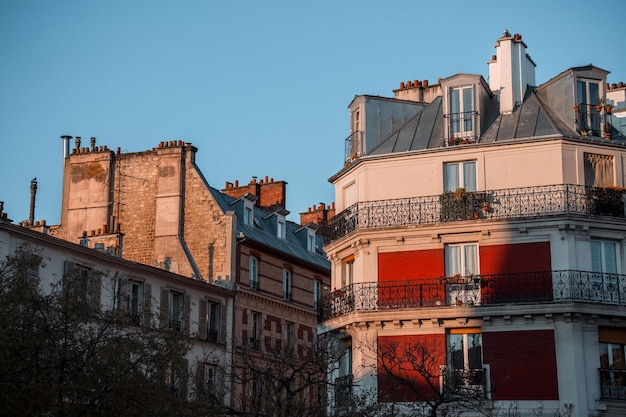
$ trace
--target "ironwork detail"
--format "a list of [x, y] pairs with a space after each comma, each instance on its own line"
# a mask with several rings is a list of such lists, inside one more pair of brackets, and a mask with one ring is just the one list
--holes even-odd
[[540, 186], [475, 192], [467, 192], [461, 199], [457, 198], [456, 193], [446, 193], [441, 195], [358, 202], [332, 217], [326, 238], [329, 243], [358, 230], [377, 229], [436, 224], [457, 221], [503, 219], [509, 220], [543, 216], [568, 214], [585, 215], [607, 215], [617, 217], [625, 217], [624, 206], [624, 190], [616, 188], [602, 188], [568, 184]]
[[431, 278], [391, 281], [356, 283], [335, 291], [319, 300], [318, 318], [322, 321], [354, 312], [367, 312], [400, 309], [428, 308], [462, 306], [471, 307], [516, 303], [574, 301], [626, 306], [626, 275], [571, 270], [466, 276], [458, 276], [443, 278]]
[[603, 399], [616, 400], [626, 400], [626, 369], [603, 368], [599, 368], [602, 397]]

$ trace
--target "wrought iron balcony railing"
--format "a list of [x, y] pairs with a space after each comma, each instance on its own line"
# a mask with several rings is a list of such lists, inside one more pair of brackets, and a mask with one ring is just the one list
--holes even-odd
[[626, 369], [599, 368], [602, 397], [603, 399], [618, 400], [626, 400]]
[[626, 275], [569, 270], [469, 276], [459, 276], [444, 278], [417, 279], [398, 281], [356, 283], [335, 291], [320, 299], [318, 311], [320, 321], [325, 321], [329, 319], [354, 312], [369, 312], [389, 310], [462, 306], [472, 307], [514, 303], [525, 303], [574, 301], [626, 306]]
[[487, 219], [517, 219], [562, 214], [572, 214], [587, 215], [594, 214], [624, 217], [624, 190], [619, 188], [605, 188], [566, 184], [460, 193], [452, 192], [439, 195], [360, 202], [353, 205], [331, 218], [326, 238], [329, 243], [357, 230], [401, 227], [423, 225], [430, 225], [455, 221]]
[[364, 153], [364, 146], [363, 139], [364, 131], [355, 131], [346, 139], [345, 144], [345, 158], [344, 162], [347, 164], [353, 160], [361, 157]]

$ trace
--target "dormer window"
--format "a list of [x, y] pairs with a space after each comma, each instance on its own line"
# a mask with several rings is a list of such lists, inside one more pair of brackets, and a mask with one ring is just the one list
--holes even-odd
[[473, 143], [475, 140], [474, 128], [475, 130], [475, 118], [476, 112], [474, 111], [473, 98], [473, 90], [472, 86], [463, 86], [465, 87], [451, 88], [449, 90], [449, 144], [455, 144], [460, 143], [465, 140], [468, 143]]
[[307, 250], [312, 251], [310, 252], [315, 252], [316, 248], [315, 247], [315, 231], [307, 227]]
[[286, 235], [286, 221], [284, 216], [277, 213], [276, 217], [277, 223], [276, 234], [278, 238], [285, 239]]
[[251, 201], [247, 200], [243, 200], [244, 202], [244, 223], [248, 225], [253, 225], [253, 204]]
[[590, 135], [600, 135], [602, 104], [602, 94], [600, 80], [578, 78], [576, 89], [576, 114], [579, 131], [585, 136]]

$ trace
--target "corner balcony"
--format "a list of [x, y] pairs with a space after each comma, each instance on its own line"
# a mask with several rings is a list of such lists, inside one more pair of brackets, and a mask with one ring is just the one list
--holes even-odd
[[626, 275], [569, 270], [555, 271], [449, 277], [395, 281], [356, 283], [335, 291], [320, 299], [318, 312], [320, 322], [355, 312], [374, 312], [407, 309], [456, 307], [461, 306], [474, 307], [518, 303], [523, 304], [543, 302], [575, 301], [607, 305], [626, 306]]
[[432, 225], [457, 221], [502, 219], [511, 220], [553, 215], [573, 214], [580, 215], [604, 215], [625, 218], [624, 205], [625, 189], [617, 187], [590, 187], [568, 184], [553, 185], [470, 192], [463, 189], [439, 195], [359, 202], [332, 217], [326, 240], [330, 243], [356, 231], [424, 225]]

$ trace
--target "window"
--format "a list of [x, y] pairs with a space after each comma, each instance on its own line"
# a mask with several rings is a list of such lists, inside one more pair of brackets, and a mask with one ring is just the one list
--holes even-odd
[[257, 350], [260, 349], [260, 328], [261, 322], [260, 324], [261, 317], [260, 313], [252, 312], [251, 314], [249, 326], [250, 342], [250, 347]]
[[460, 188], [464, 188], [467, 192], [472, 192], [476, 191], [476, 161], [462, 161], [464, 162], [446, 163], [444, 165], [444, 192], [453, 192]]
[[277, 214], [277, 237], [282, 238], [280, 239], [285, 239], [286, 233], [286, 222], [284, 216]]
[[244, 223], [248, 225], [253, 225], [253, 203], [250, 201], [245, 199], [243, 200], [244, 204]]
[[606, 327], [599, 327], [598, 332], [599, 340], [600, 362], [600, 376], [601, 382], [602, 398], [607, 399], [622, 399], [626, 398], [626, 352], [625, 348], [626, 342], [626, 333], [623, 329]]
[[284, 335], [283, 333], [284, 348], [288, 351], [292, 349], [294, 345], [294, 324], [290, 322], [285, 322], [283, 328]]
[[258, 260], [255, 256], [250, 256], [249, 261], [249, 282], [250, 288], [255, 289], [259, 289], [259, 285], [258, 264]]
[[307, 232], [307, 250], [314, 252], [316, 251], [316, 247], [315, 243], [316, 237], [315, 231], [309, 228], [306, 228]]
[[474, 126], [473, 97], [473, 91], [472, 87], [463, 87], [461, 88], [454, 88], [450, 89], [449, 103], [450, 115], [450, 137], [473, 136]]
[[63, 283], [65, 292], [68, 298], [83, 306], [96, 309], [100, 308], [101, 288], [100, 274], [96, 272], [93, 268], [84, 265], [76, 264], [72, 262], [67, 262]]
[[447, 375], [446, 386], [449, 390], [453, 392], [465, 389], [476, 389], [484, 386], [485, 380], [482, 357], [482, 336], [479, 329], [467, 328], [469, 329], [451, 329], [448, 335], [448, 341], [449, 367]]
[[291, 270], [285, 268], [284, 270], [283, 268], [283, 298], [286, 300], [291, 300], [292, 298], [292, 274]]
[[601, 93], [600, 80], [581, 79], [577, 79], [577, 104], [580, 105], [578, 117], [579, 128], [581, 131], [586, 130], [590, 130], [599, 135], [600, 127], [600, 115], [597, 111], [595, 106], [600, 103]]
[[352, 397], [353, 378], [352, 371], [352, 346], [351, 339], [345, 339], [343, 343], [341, 355], [339, 359], [338, 367], [335, 382], [335, 403], [336, 407], [341, 408], [350, 404]]
[[216, 342], [223, 341], [221, 333], [222, 319], [222, 307], [221, 303], [202, 299], [200, 299], [199, 306], [199, 336], [201, 339], [205, 339], [212, 342]]
[[320, 281], [314, 279], [313, 284], [313, 304], [314, 308], [318, 308], [321, 292], [321, 285]]
[[136, 325], [141, 325], [143, 321], [144, 307], [144, 283], [136, 280], [121, 279], [116, 282], [116, 295], [115, 300], [116, 308], [125, 311], [128, 315], [130, 322]]
[[610, 241], [594, 240], [590, 240], [591, 250], [592, 271], [599, 273], [610, 273], [614, 274], [618, 273], [617, 266], [617, 252], [615, 243]]
[[342, 260], [342, 277], [341, 288], [353, 284], [354, 272], [354, 256], [350, 256]]
[[200, 391], [202, 398], [207, 399], [215, 398], [218, 394], [218, 369], [216, 365], [211, 363], [201, 363], [202, 369], [200, 369], [202, 378], [201, 382]]
[[605, 187], [614, 185], [613, 176], [613, 157], [609, 155], [605, 155], [586, 153], [584, 155], [584, 166], [585, 184], [586, 186]]
[[183, 292], [171, 291], [170, 294], [170, 311], [169, 328], [174, 330], [181, 331], [183, 328], [184, 297]]
[[480, 304], [480, 279], [476, 277], [479, 273], [478, 252], [478, 245], [475, 243], [463, 243], [461, 244], [448, 244], [445, 248], [445, 271], [448, 278], [447, 291], [448, 305], [476, 305]]

